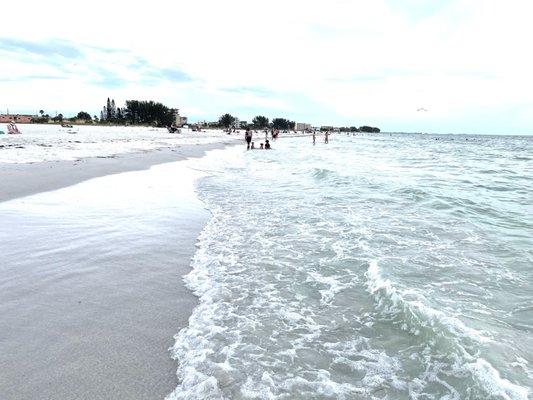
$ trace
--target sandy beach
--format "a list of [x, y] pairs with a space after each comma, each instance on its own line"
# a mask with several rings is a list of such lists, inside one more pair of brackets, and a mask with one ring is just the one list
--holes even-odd
[[183, 160], [192, 157], [201, 157], [206, 151], [222, 147], [222, 143], [213, 143], [209, 144], [185, 144], [177, 147], [132, 153], [128, 153], [102, 157], [85, 158], [73, 161], [64, 160], [29, 163], [0, 163], [0, 172], [2, 179], [0, 194], [0, 202], [37, 193], [53, 190], [72, 185], [92, 178], [129, 171], [148, 169], [153, 165]]
[[[527, 50], [533, 31], [533, 1], [329, 1], [206, 1], [150, 2], [148, 7], [97, 0], [75, 14], [72, 7], [29, 0], [5, 6], [0, 39], [0, 271], [0, 400], [533, 400], [533, 93], [533, 58]], [[273, 28], [259, 26], [258, 19], [270, 22]]]
[[221, 148], [222, 144], [188, 145], [156, 151], [118, 155], [113, 157], [25, 164], [0, 164], [0, 172], [3, 176], [0, 194], [0, 249], [3, 260], [0, 264], [0, 358], [0, 393], [3, 400], [29, 399], [134, 399], [163, 398], [177, 386], [176, 365], [168, 350], [173, 344], [173, 337], [186, 323], [197, 299], [183, 285], [182, 276], [189, 272], [196, 239], [209, 215], [192, 193], [191, 179], [171, 183], [180, 160], [202, 156], [208, 149]]

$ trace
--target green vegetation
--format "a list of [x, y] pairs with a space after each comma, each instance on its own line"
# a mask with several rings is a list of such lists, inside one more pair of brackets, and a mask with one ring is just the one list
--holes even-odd
[[123, 115], [121, 110], [119, 108], [115, 117], [116, 120], [123, 120], [131, 124], [148, 124], [158, 126], [170, 126], [174, 121], [174, 111], [161, 103], [150, 101], [127, 100]]
[[295, 122], [282, 118], [274, 118], [272, 121], [271, 127], [274, 129], [285, 130], [290, 130], [294, 129], [295, 123]]
[[219, 118], [219, 124], [223, 127], [228, 128], [232, 127], [235, 122], [236, 119], [230, 114], [226, 113]]
[[[136, 100], [127, 100], [124, 107], [117, 107], [114, 99], [108, 98], [99, 115], [91, 116], [87, 111], [81, 111], [71, 118], [65, 118], [62, 113], [52, 118], [41, 109], [38, 115], [31, 119], [31, 123], [46, 123], [67, 121], [71, 123], [89, 123], [123, 125], [144, 125], [164, 127], [175, 123], [175, 114], [176, 110], [168, 107], [159, 102]], [[256, 115], [250, 123], [240, 122], [240, 129], [265, 129], [294, 130], [296, 123], [288, 119], [279, 117], [271, 120], [263, 115]], [[236, 127], [237, 118], [227, 112], [218, 118], [217, 122], [203, 123], [204, 127], [219, 128], [227, 129]], [[353, 126], [345, 127], [321, 126], [320, 131], [333, 130], [344, 132], [357, 132], [380, 133], [380, 128], [365, 125], [360, 127]]]
[[[101, 124], [113, 124], [144, 125], [149, 125], [162, 127], [171, 125], [174, 121], [174, 110], [158, 102], [151, 101], [129, 100], [126, 101], [126, 106], [122, 108], [116, 106], [114, 99], [108, 98], [106, 104], [101, 111], [99, 120], [95, 115], [93, 120]], [[90, 117], [88, 113], [80, 112], [77, 117], [90, 122]], [[79, 114], [84, 113], [83, 118]]]
[[260, 115], [258, 115], [252, 119], [252, 123], [255, 128], [259, 129], [263, 129], [269, 127], [269, 119], [264, 116]]
[[357, 127], [353, 126], [351, 127], [341, 127], [339, 128], [340, 132], [360, 132], [360, 131]]
[[364, 126], [363, 126], [358, 129], [362, 132], [377, 133], [381, 132], [380, 131], [380, 129], [376, 127]]
[[45, 114], [44, 110], [40, 109], [42, 110], [39, 111], [40, 117], [35, 117], [31, 119], [31, 122], [34, 123], [48, 123], [50, 119], [50, 116], [47, 114]]
[[80, 120], [83, 120], [87, 122], [90, 122], [92, 119], [89, 113], [88, 113], [84, 111], [80, 111], [77, 115], [76, 118]]

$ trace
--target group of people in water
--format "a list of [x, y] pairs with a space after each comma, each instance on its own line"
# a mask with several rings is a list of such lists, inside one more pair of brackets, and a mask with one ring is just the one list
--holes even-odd
[[[252, 150], [257, 148], [252, 140], [253, 135], [251, 130], [247, 129], [245, 133], [245, 140], [247, 144], [247, 150]], [[268, 130], [265, 130], [265, 143], [260, 143], [259, 149], [271, 149], [270, 143], [268, 139]], [[329, 143], [330, 132], [325, 130], [324, 135], [324, 143], [327, 144]], [[271, 130], [272, 139], [274, 140], [278, 139], [279, 131], [277, 130]], [[313, 145], [317, 144], [316, 143], [316, 131], [313, 131], [312, 134]]]
[[[327, 144], [329, 143], [329, 139], [330, 133], [329, 131], [325, 131], [324, 136], [324, 143]], [[312, 133], [313, 145], [317, 144], [316, 143], [316, 131], [313, 131]]]
[[[271, 149], [271, 147], [270, 143], [268, 139], [268, 132], [269, 131], [265, 130], [265, 143], [261, 142], [259, 148], [255, 147], [255, 143], [253, 142], [252, 141], [252, 131], [248, 128], [245, 133], [245, 140], [247, 144], [247, 150], [260, 149]], [[276, 130], [272, 130], [271, 135], [272, 133], [272, 140], [276, 140], [280, 132]]]

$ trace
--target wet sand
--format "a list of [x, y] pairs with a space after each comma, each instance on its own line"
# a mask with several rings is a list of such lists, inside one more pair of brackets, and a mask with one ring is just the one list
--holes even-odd
[[[172, 360], [168, 350], [174, 343], [173, 337], [186, 323], [197, 299], [183, 285], [182, 276], [190, 271], [190, 259], [195, 250], [196, 238], [210, 215], [199, 202], [173, 208], [170, 229], [130, 233], [113, 245], [102, 249], [105, 232], [96, 234], [64, 219], [45, 215], [32, 215], [32, 197], [15, 200], [29, 212], [12, 212], [8, 206], [14, 202], [0, 203], [0, 380], [0, 398], [4, 400], [43, 399], [162, 399], [176, 387], [176, 361]], [[9, 170], [9, 179], [1, 183], [1, 201], [66, 186], [91, 178], [131, 170], [145, 169], [154, 164], [201, 156], [205, 150], [222, 145], [181, 146], [177, 151], [166, 150], [143, 154], [132, 154], [110, 159], [88, 159], [77, 162], [60, 162], [24, 165], [1, 165], [2, 176]]]
[[[128, 171], [148, 169], [153, 165], [186, 159], [192, 157], [201, 157], [208, 150], [224, 147], [225, 143], [219, 144], [186, 144], [173, 148], [167, 148], [146, 152], [121, 154], [113, 157], [93, 158], [87, 158], [74, 161], [62, 161], [18, 164], [6, 163], [0, 163], [0, 202], [33, 194], [57, 189], [75, 184], [91, 178]], [[225, 144], [235, 144], [229, 142]]]

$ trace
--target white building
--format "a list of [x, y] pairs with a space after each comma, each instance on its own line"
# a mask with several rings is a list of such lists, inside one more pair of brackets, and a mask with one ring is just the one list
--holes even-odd
[[296, 123], [295, 124], [295, 131], [304, 131], [311, 130], [312, 128], [311, 124], [298, 122]]
[[174, 115], [174, 122], [176, 126], [181, 127], [186, 124], [187, 124], [187, 117], [180, 116], [179, 111], [179, 109], [173, 109]]

